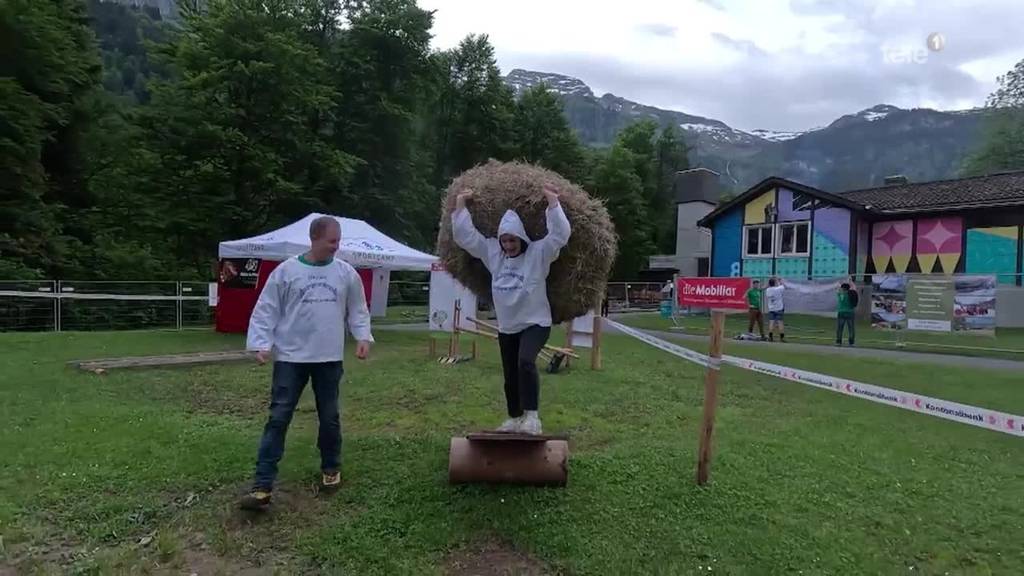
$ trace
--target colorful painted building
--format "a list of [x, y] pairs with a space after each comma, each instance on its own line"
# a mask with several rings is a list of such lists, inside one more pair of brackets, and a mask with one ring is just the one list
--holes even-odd
[[768, 178], [733, 199], [722, 204], [698, 222], [712, 232], [710, 267], [712, 276], [817, 278], [884, 273], [950, 274], [955, 273], [996, 274], [1002, 284], [1020, 284], [1024, 258], [1024, 171], [969, 178], [909, 184], [902, 178], [887, 179], [886, 186], [834, 194], [782, 178]]

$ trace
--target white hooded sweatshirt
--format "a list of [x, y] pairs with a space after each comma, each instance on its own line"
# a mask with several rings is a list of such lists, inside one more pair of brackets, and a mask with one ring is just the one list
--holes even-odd
[[518, 215], [512, 210], [507, 210], [499, 224], [498, 235], [511, 234], [521, 238], [525, 244], [525, 251], [512, 259], [503, 252], [498, 238], [485, 238], [474, 226], [469, 210], [464, 207], [452, 214], [454, 240], [461, 247], [484, 263], [492, 277], [492, 295], [500, 333], [509, 334], [517, 333], [532, 325], [550, 327], [552, 323], [550, 307], [547, 295], [546, 279], [551, 265], [558, 257], [561, 249], [567, 244], [572, 229], [560, 203], [546, 209], [547, 236], [536, 241], [531, 241]]

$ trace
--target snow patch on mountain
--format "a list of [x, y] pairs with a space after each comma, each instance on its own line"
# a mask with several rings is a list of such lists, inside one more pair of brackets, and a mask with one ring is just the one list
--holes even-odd
[[901, 111], [901, 109], [895, 106], [881, 104], [864, 110], [854, 115], [859, 118], [871, 122], [879, 121], [887, 117], [892, 113]]
[[505, 77], [505, 81], [513, 90], [517, 97], [527, 90], [543, 83], [550, 91], [562, 95], [573, 95], [589, 97], [594, 97], [592, 90], [582, 81], [576, 78], [559, 74], [514, 69]]
[[751, 132], [752, 135], [769, 141], [782, 142], [794, 139], [804, 134], [804, 132], [795, 132], [775, 131], [763, 129], [756, 129]]

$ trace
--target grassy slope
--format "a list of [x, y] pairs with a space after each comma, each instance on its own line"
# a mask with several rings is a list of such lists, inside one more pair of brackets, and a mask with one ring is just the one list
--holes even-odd
[[[426, 361], [423, 335], [379, 332], [374, 358], [365, 365], [350, 360], [343, 393], [345, 488], [332, 498], [312, 498], [308, 486], [316, 480], [315, 415], [308, 391], [295, 418], [281, 472], [281, 501], [267, 519], [241, 516], [231, 503], [247, 487], [263, 418], [270, 369], [247, 365], [214, 366], [184, 370], [118, 371], [99, 377], [63, 367], [67, 359], [238, 347], [241, 340], [207, 333], [153, 333], [0, 335], [0, 414], [6, 426], [0, 441], [0, 527], [9, 564], [33, 555], [37, 561], [60, 562], [49, 550], [66, 536], [66, 551], [89, 550], [75, 566], [134, 572], [166, 565], [190, 566], [201, 548], [228, 565], [272, 563], [285, 573], [319, 570], [365, 574], [438, 573], [451, 549], [482, 539], [496, 540], [536, 555], [553, 570], [579, 574], [700, 573], [703, 565], [728, 574], [823, 573], [907, 574], [909, 566], [928, 574], [1010, 574], [1024, 571], [1019, 535], [1024, 525], [1024, 453], [1019, 439], [731, 369], [724, 370], [710, 488], [698, 489], [693, 482], [702, 375], [696, 367], [623, 337], [608, 338], [605, 370], [543, 376], [542, 413], [548, 431], [568, 431], [573, 439], [570, 485], [562, 490], [447, 486], [447, 442], [452, 434], [497, 423], [502, 410], [497, 352], [488, 344], [478, 362], [446, 368]], [[1013, 374], [906, 366], [765, 350], [757, 353], [765, 359], [1018, 413], [1024, 412], [1024, 391]], [[156, 541], [142, 549], [131, 545], [155, 531]]]

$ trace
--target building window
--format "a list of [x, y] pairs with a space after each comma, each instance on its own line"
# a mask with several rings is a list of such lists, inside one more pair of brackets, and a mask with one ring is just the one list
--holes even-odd
[[779, 256], [809, 256], [809, 247], [810, 228], [809, 223], [805, 222], [795, 223], [779, 224], [778, 240], [779, 244], [777, 254]]
[[761, 226], [749, 226], [745, 228], [745, 248], [744, 255], [747, 257], [771, 257], [773, 252], [773, 226], [769, 225]]

